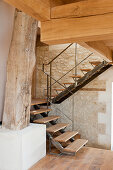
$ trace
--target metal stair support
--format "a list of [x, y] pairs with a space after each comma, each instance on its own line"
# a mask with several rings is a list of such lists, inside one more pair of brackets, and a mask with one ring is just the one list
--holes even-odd
[[[32, 115], [31, 113], [31, 121], [29, 122], [34, 123], [38, 123], [38, 120], [41, 120], [36, 118], [38, 117], [35, 118], [36, 115]], [[40, 104], [36, 105], [36, 103], [38, 103], [36, 100], [34, 105], [33, 105], [33, 101], [31, 104], [32, 105], [30, 106], [34, 106], [34, 107], [37, 111], [37, 109], [40, 110]], [[39, 114], [44, 118], [48, 118], [48, 113], [44, 112]], [[57, 125], [56, 120], [53, 120], [49, 122], [51, 125], [56, 125], [56, 123]], [[59, 129], [60, 133], [63, 133], [61, 134], [65, 133], [65, 129], [61, 129], [60, 131]], [[74, 138], [71, 138], [70, 141], [73, 142], [74, 140]], [[43, 104], [45, 103], [41, 103], [41, 105]], [[50, 104], [52, 103], [50, 102], [49, 102]], [[38, 101], [39, 101], [39, 100], [38, 99]], [[33, 116], [33, 117], [32, 118], [32, 116]], [[57, 117], [58, 117], [58, 116], [57, 115]]]
[[52, 103], [57, 104], [61, 103], [62, 102], [76, 92], [87, 84], [91, 81], [97, 77], [102, 73], [112, 66], [112, 65], [105, 61], [102, 62], [102, 63], [97, 66], [93, 67], [95, 68], [84, 75], [84, 76], [77, 81], [77, 86], [73, 85], [75, 84], [71, 85], [62, 92], [58, 94], [54, 99], [53, 97]]
[[[62, 84], [59, 81], [74, 69], [76, 70], [78, 66], [87, 59], [88, 59], [93, 53], [90, 54], [79, 63], [75, 63], [75, 67], [70, 70], [57, 80], [56, 80], [52, 77], [52, 62], [61, 55], [65, 50], [68, 49], [72, 44], [69, 45], [66, 49], [63, 50], [62, 52], [58, 55], [52, 61], [45, 65], [50, 65], [50, 75], [44, 71], [44, 65], [43, 65], [43, 70], [42, 71], [47, 75], [47, 101], [48, 103], [52, 104], [52, 103], [60, 103], [69, 97], [77, 91], [83, 87], [95, 78], [112, 66], [111, 64], [104, 61], [99, 64], [99, 63], [89, 62], [93, 66], [93, 69], [91, 70], [87, 68], [86, 69], [81, 69], [81, 71], [83, 72], [84, 76], [82, 77], [77, 77], [77, 74], [75, 73], [75, 80], [76, 78], [80, 78], [77, 81], [69, 86], [69, 87], [66, 87], [64, 83]], [[43, 117], [48, 117], [47, 119], [45, 119], [43, 118], [42, 120], [39, 119], [39, 120], [35, 121], [36, 123], [40, 122], [40, 121], [44, 123], [50, 123], [55, 126], [47, 128], [47, 134], [49, 136], [50, 145], [53, 144], [57, 149], [60, 150], [61, 153], [63, 153], [63, 154], [75, 155], [76, 152], [89, 141], [83, 139], [74, 140], [73, 138], [70, 137], [73, 137], [73, 135], [71, 133], [70, 135], [65, 133], [69, 133], [64, 131], [64, 129], [67, 127], [67, 124], [56, 124], [56, 117], [55, 120], [49, 119], [48, 113], [41, 113], [41, 114]], [[63, 89], [56, 89], [56, 91], [61, 91], [58, 95], [52, 99], [52, 87], [55, 83], [58, 83], [62, 88], [64, 88], [64, 91], [62, 91]], [[64, 142], [66, 142], [67, 140], [70, 140], [72, 143], [66, 147], [65, 148], [60, 144], [60, 142], [63, 142], [63, 139], [61, 140], [64, 137]], [[53, 138], [51, 133], [56, 133], [57, 131], [59, 131], [64, 134], [63, 134], [57, 137], [55, 139]], [[54, 80], [54, 83], [52, 84], [52, 80]], [[84, 72], [88, 72], [85, 75]], [[35, 109], [36, 107], [39, 107], [35, 105]], [[51, 146], [50, 146], [50, 150], [51, 150]], [[48, 118], [49, 120], [47, 121]], [[93, 65], [95, 65], [95, 67]]]
[[53, 144], [60, 152], [61, 153], [56, 155], [60, 155], [63, 154], [70, 155], [74, 156], [76, 153], [77, 152], [84, 146], [87, 144], [88, 140], [80, 139], [78, 139], [73, 142], [65, 148], [58, 142], [56, 141], [55, 140], [50, 133], [47, 133], [47, 134], [49, 138], [49, 148], [50, 154], [54, 154], [56, 153], [52, 153], [51, 150], [51, 144]]

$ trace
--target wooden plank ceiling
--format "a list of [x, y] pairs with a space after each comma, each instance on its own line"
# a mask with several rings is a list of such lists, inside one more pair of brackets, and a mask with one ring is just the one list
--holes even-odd
[[83, 46], [98, 54], [103, 57], [109, 61], [113, 61], [113, 0], [17, 0], [5, 0], [5, 1], [19, 9], [25, 12], [35, 18], [41, 21], [41, 41], [47, 44], [55, 44], [68, 43], [77, 42]]

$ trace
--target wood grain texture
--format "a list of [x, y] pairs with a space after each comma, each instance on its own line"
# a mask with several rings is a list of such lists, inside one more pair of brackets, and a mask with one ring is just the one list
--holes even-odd
[[74, 136], [78, 134], [78, 132], [76, 131], [68, 131], [64, 133], [54, 139], [55, 141], [62, 142], [66, 142], [70, 139], [74, 137]]
[[95, 148], [85, 147], [80, 150], [80, 151], [76, 153], [76, 156], [64, 156], [66, 155], [59, 156], [51, 155], [49, 154], [32, 167], [30, 170], [59, 170], [57, 169], [65, 170], [69, 169], [70, 170], [113, 170], [113, 152], [108, 150], [99, 149]]
[[42, 21], [49, 20], [50, 18], [50, 1], [48, 0], [5, 0], [5, 2], [6, 2], [20, 10], [26, 13], [36, 19], [40, 21]]
[[104, 44], [107, 46], [113, 51], [113, 39], [111, 40], [104, 40]]
[[91, 69], [79, 69], [82, 71], [87, 72], [91, 71]]
[[76, 78], [81, 78], [83, 76], [79, 75], [72, 75], [69, 77]]
[[84, 139], [78, 139], [76, 140], [69, 145], [64, 149], [64, 151], [71, 152], [78, 152], [83, 146], [87, 144], [88, 140]]
[[32, 98], [31, 105], [35, 105], [47, 103], [47, 99], [42, 99], [34, 98], [33, 100]]
[[66, 82], [62, 84], [66, 85], [70, 85], [75, 84], [70, 82]]
[[99, 61], [90, 61], [89, 63], [95, 66], [99, 65], [100, 64], [102, 63]]
[[46, 112], [51, 111], [51, 109], [41, 108], [41, 109], [30, 111], [30, 114], [35, 115]]
[[66, 128], [68, 125], [69, 124], [63, 123], [59, 123], [55, 125], [47, 128], [47, 130], [46, 128], [47, 132], [53, 133], [57, 132], [62, 129]]
[[66, 89], [55, 89], [53, 90], [60, 91], [64, 91]]
[[[107, 43], [106, 45], [104, 41], [93, 41], [91, 42], [79, 42], [80, 45], [91, 51], [100, 56], [104, 59], [108, 61], [112, 61], [113, 59], [113, 51], [112, 50], [108, 45]], [[108, 40], [111, 41], [113, 40]]]
[[106, 89], [104, 88], [81, 88], [80, 91], [106, 91]]
[[75, 3], [73, 2], [84, 1], [82, 0], [50, 0], [51, 4], [51, 7], [60, 6], [66, 4]]
[[38, 23], [36, 20], [29, 16], [21, 12], [16, 12], [15, 16], [14, 29], [8, 58], [7, 67], [7, 79], [6, 84], [5, 101], [2, 127], [5, 128], [9, 129], [16, 130], [22, 129], [29, 125], [30, 120], [30, 116], [31, 96], [32, 74], [34, 69], [35, 63], [35, 48], [37, 32]]
[[50, 122], [54, 120], [56, 120], [60, 118], [60, 116], [50, 116], [40, 119], [38, 119], [32, 122], [37, 123], [45, 124]]
[[36, 64], [35, 66], [32, 78], [32, 98], [36, 98]]
[[59, 18], [76, 17], [82, 17], [96, 15], [100, 15], [113, 12], [113, 1], [111, 0], [85, 0], [87, 1], [82, 1], [68, 4], [57, 6], [51, 9], [51, 18]]
[[43, 22], [41, 24], [41, 41], [48, 44], [54, 44], [71, 43], [80, 41], [84, 42], [93, 41], [105, 40], [109, 39], [113, 39], [113, 24], [112, 20], [113, 16], [113, 13], [108, 13], [108, 14], [93, 16], [78, 18], [71, 18], [57, 19], [53, 19], [49, 21]]

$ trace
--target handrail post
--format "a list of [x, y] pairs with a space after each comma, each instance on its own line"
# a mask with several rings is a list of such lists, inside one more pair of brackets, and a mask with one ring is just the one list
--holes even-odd
[[74, 118], [75, 120], [74, 113], [74, 97], [73, 95], [72, 102], [72, 131], [74, 131]]
[[50, 101], [51, 101], [52, 89], [52, 77], [51, 79], [52, 75], [52, 61], [50, 64]]
[[48, 110], [49, 102], [49, 75], [47, 75], [47, 108]]
[[72, 46], [73, 43], [72, 43], [68, 46], [62, 51], [54, 58], [47, 64], [45, 65], [49, 65], [50, 64], [55, 60], [63, 53], [71, 46]]
[[42, 66], [42, 70], [44, 73], [44, 62]]
[[[77, 75], [77, 66], [76, 68], [77, 62], [77, 43], [75, 43], [75, 76]], [[77, 78], [75, 77], [75, 86], [77, 86]]]

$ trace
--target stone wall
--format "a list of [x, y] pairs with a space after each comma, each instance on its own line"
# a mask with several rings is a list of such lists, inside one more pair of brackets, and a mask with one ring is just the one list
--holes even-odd
[[[91, 87], [100, 88], [104, 88], [107, 90], [103, 91], [79, 91], [69, 98], [60, 104], [52, 106], [52, 110], [51, 115], [56, 114], [61, 116], [60, 122], [65, 122], [70, 124], [69, 129], [72, 129], [72, 123], [74, 123], [74, 130], [78, 130], [81, 135], [82, 138], [88, 139], [88, 145], [94, 147], [109, 149], [111, 148], [111, 118], [112, 110], [111, 106], [112, 96], [112, 87], [113, 77], [111, 76], [113, 73], [113, 68], [111, 68], [105, 72], [86, 86], [84, 86], [88, 88]], [[71, 120], [70, 120], [66, 117], [68, 116]], [[74, 120], [73, 117], [73, 112], [74, 114]]]
[[[69, 129], [78, 130], [81, 135], [81, 137], [89, 140], [88, 145], [90, 146], [108, 149], [110, 149], [111, 145], [111, 115], [112, 111], [111, 107], [112, 95], [111, 97], [112, 91], [112, 85], [113, 79], [111, 75], [113, 74], [113, 68], [111, 68], [102, 74], [97, 78], [84, 87], [87, 88], [93, 88], [106, 89], [102, 91], [79, 91], [69, 98], [60, 104], [56, 105], [52, 105], [52, 111], [50, 114], [61, 115], [59, 122], [67, 122], [70, 124]], [[37, 64], [36, 71], [37, 69], [36, 84], [36, 97], [44, 98], [46, 86], [46, 77], [41, 70], [43, 63], [47, 63], [64, 49], [68, 44], [64, 45], [50, 46], [43, 46], [41, 45], [37, 47]], [[75, 44], [63, 53], [58, 59], [54, 61], [52, 68], [52, 75], [56, 80], [58, 79], [75, 65]], [[79, 75], [83, 75], [79, 68], [89, 68], [94, 69], [88, 61], [102, 61], [103, 59], [93, 54], [93, 55], [80, 65], [77, 70]], [[77, 56], [79, 62], [85, 58], [85, 57], [91, 53], [91, 52], [78, 45]], [[74, 70], [68, 74], [65, 78], [60, 81], [61, 83], [66, 82], [74, 82], [70, 76], [76, 71]], [[49, 74], [49, 67], [45, 65], [45, 71]], [[62, 88], [58, 84], [54, 84], [53, 88]], [[57, 94], [54, 89], [52, 94]], [[71, 126], [73, 122], [73, 127]]]
[[[37, 50], [37, 64], [36, 68], [37, 72], [36, 81], [36, 93], [37, 97], [39, 97], [43, 98], [46, 93], [46, 89], [47, 79], [46, 74], [45, 76], [41, 70], [43, 64], [47, 64], [48, 63], [57, 55], [69, 45], [70, 44], [60, 45], [54, 45], [50, 46], [42, 45], [38, 44], [37, 47], [36, 52]], [[52, 63], [52, 77], [56, 80], [57, 80], [75, 66], [75, 44], [74, 44], [62, 54], [55, 60]], [[79, 75], [83, 76], [83, 73], [79, 70], [82, 68], [93, 68], [89, 61], [102, 61], [102, 60], [99, 56], [91, 55], [90, 57], [77, 67], [77, 71]], [[77, 60], [78, 64], [80, 62], [91, 53], [91, 52], [82, 47], [78, 45], [77, 52]], [[74, 69], [70, 72], [63, 78], [59, 81], [62, 84], [66, 82], [74, 82], [72, 78], [70, 76], [74, 74], [75, 73], [75, 69]], [[59, 88], [63, 88], [62, 86], [57, 83], [52, 87], [52, 93], [53, 95], [57, 94], [55, 90], [54, 89]], [[45, 72], [49, 73], [50, 69], [50, 65], [45, 65]], [[52, 80], [52, 83], [56, 82]]]

